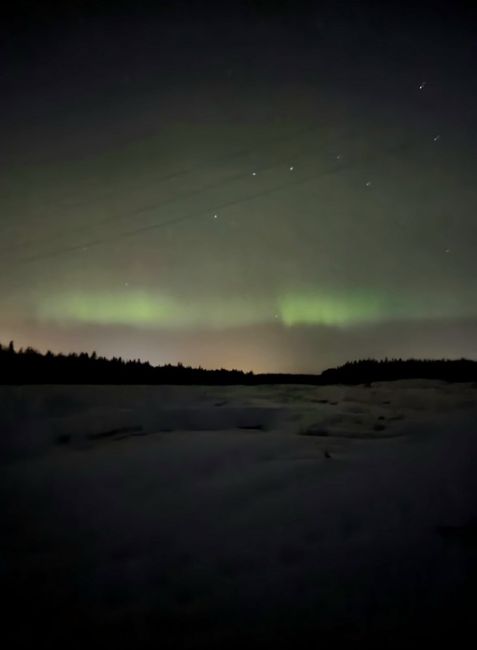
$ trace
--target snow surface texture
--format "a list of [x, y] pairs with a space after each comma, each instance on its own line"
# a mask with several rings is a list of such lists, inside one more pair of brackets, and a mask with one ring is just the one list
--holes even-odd
[[448, 640], [458, 642], [470, 627], [477, 588], [477, 386], [423, 381], [406, 381], [353, 387], [264, 386], [245, 387], [0, 387], [0, 473], [1, 537], [0, 576], [4, 592], [7, 647], [82, 647], [93, 642], [103, 647], [226, 648], [255, 644], [275, 647], [318, 646], [348, 647], [351, 642], [386, 648]]

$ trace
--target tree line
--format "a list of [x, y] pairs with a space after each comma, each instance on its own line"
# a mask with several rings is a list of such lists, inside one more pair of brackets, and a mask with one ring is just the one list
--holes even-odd
[[380, 360], [370, 359], [348, 362], [341, 366], [325, 370], [320, 376], [325, 384], [339, 383], [344, 384], [356, 384], [407, 379], [423, 379], [440, 380], [450, 382], [477, 382], [477, 361], [462, 358], [454, 360], [444, 359], [386, 359]]
[[304, 384], [369, 384], [373, 382], [415, 378], [441, 380], [452, 382], [477, 382], [477, 361], [465, 359], [452, 360], [400, 359], [365, 359], [346, 363], [338, 367], [328, 369], [319, 374], [256, 373], [239, 370], [193, 368], [182, 364], [154, 366], [147, 361], [135, 360], [125, 360], [120, 357], [107, 358], [93, 353], [71, 353], [67, 354], [48, 352], [42, 353], [30, 347], [17, 349], [11, 341], [9, 345], [0, 345], [0, 385], [42, 384], [138, 384], [157, 385], [161, 384], [190, 385], [203, 384], [207, 385]]

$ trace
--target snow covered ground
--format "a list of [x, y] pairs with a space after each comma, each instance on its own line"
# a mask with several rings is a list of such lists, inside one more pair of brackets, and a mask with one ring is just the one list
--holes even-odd
[[3, 609], [7, 647], [81, 647], [94, 642], [108, 647], [229, 648], [259, 643], [263, 647], [346, 647], [352, 642], [383, 648], [459, 639], [471, 626], [477, 594], [477, 386], [423, 381], [403, 381], [369, 386], [145, 387], [0, 387], [0, 576], [6, 601]]

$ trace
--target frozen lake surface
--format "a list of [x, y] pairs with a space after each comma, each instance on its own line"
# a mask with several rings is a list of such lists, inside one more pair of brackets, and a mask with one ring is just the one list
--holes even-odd
[[327, 644], [334, 648], [356, 643], [385, 648], [459, 640], [471, 628], [477, 587], [477, 391], [474, 385], [412, 380], [363, 386], [152, 387], [56, 386], [0, 387], [0, 426], [1, 580], [4, 587], [7, 648], [57, 645], [68, 649], [93, 643], [108, 647], [229, 648], [253, 643], [276, 648]]

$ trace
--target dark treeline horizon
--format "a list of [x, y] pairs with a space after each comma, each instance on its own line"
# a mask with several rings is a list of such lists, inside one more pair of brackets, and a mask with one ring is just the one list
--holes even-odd
[[466, 359], [362, 359], [348, 362], [335, 368], [330, 368], [318, 374], [266, 373], [257, 374], [235, 369], [205, 369], [200, 366], [196, 368], [179, 363], [154, 366], [147, 361], [135, 360], [125, 360], [120, 357], [108, 358], [84, 352], [64, 354], [49, 351], [42, 353], [31, 347], [16, 349], [13, 340], [7, 345], [0, 344], [0, 385], [52, 384], [90, 384], [94, 385], [115, 384], [135, 384], [156, 385], [165, 384], [188, 385], [201, 385], [312, 384], [318, 385], [333, 384], [368, 384], [372, 382], [405, 379], [431, 379], [452, 382], [477, 382], [477, 361]]

